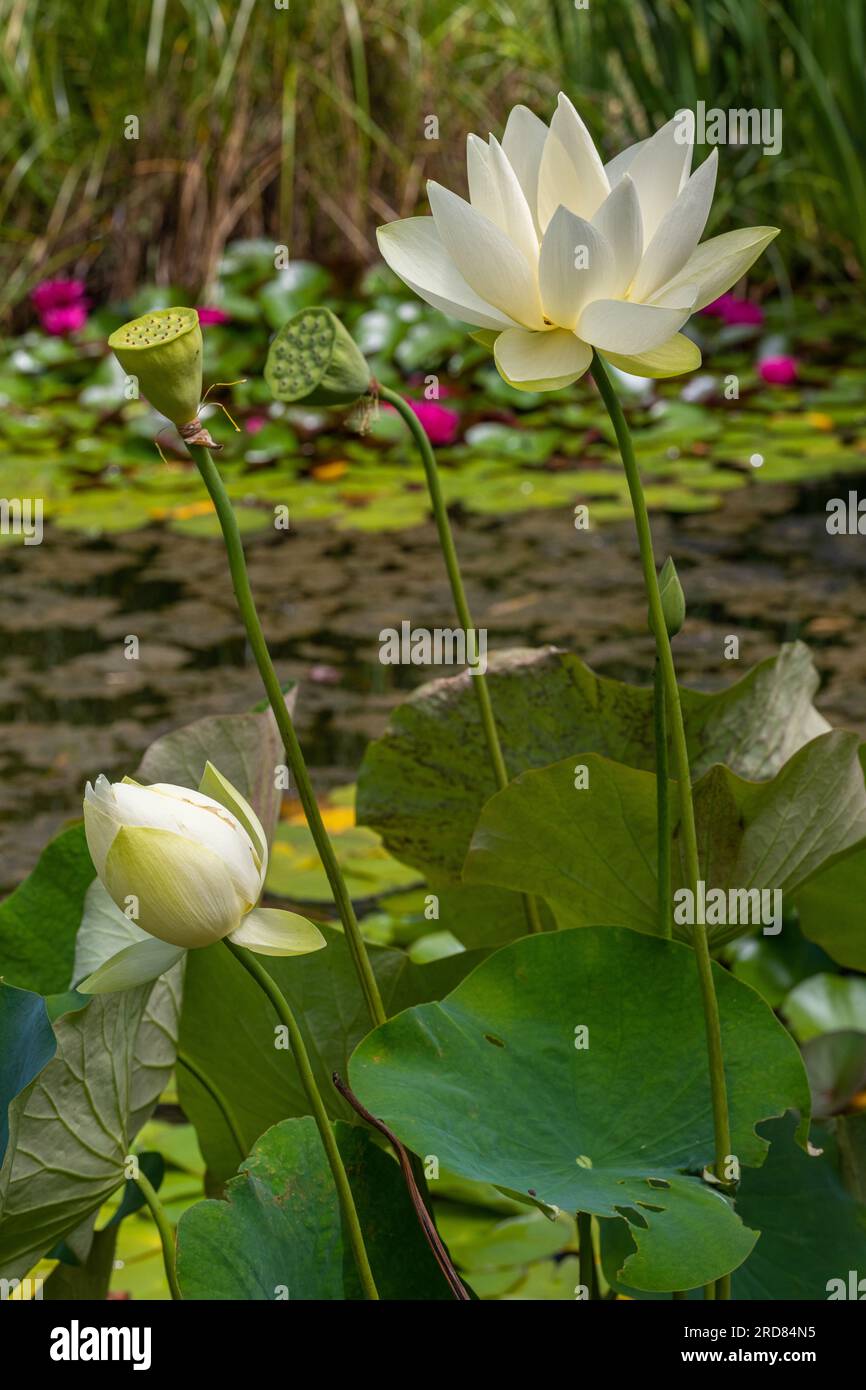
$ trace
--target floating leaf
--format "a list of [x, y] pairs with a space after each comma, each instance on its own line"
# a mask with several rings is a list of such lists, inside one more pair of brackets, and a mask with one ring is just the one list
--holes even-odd
[[[382, 846], [380, 837], [370, 829], [353, 825], [331, 836], [334, 849], [350, 894], [355, 899], [365, 899], [413, 886], [421, 881], [418, 872], [394, 860]], [[308, 826], [283, 824], [278, 827], [272, 846], [265, 891], [296, 901], [333, 903], [333, 894]]]

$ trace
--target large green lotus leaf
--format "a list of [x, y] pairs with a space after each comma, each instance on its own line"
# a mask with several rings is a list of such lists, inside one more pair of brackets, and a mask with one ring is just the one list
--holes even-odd
[[838, 1147], [840, 1174], [847, 1191], [859, 1201], [866, 1204], [866, 1112], [861, 1111], [857, 1113], [838, 1116], [835, 1121], [835, 1135]]
[[11, 984], [43, 994], [59, 993], [67, 988], [72, 970], [76, 933], [80, 924], [86, 890], [94, 878], [94, 870], [85, 839], [83, 823], [79, 822], [55, 837], [44, 849], [33, 871], [0, 906], [0, 974]]
[[763, 1232], [750, 1260], [735, 1274], [733, 1296], [744, 1299], [827, 1299], [829, 1279], [846, 1278], [850, 1269], [866, 1272], [866, 1207], [849, 1196], [828, 1157], [807, 1155], [794, 1141], [795, 1120], [790, 1116], [762, 1126], [762, 1133], [772, 1140], [766, 1163], [759, 1171], [745, 1171], [736, 1204], [743, 1221]]
[[[325, 1153], [312, 1117], [286, 1119], [264, 1133], [227, 1187], [225, 1201], [205, 1200], [182, 1215], [178, 1229], [178, 1274], [184, 1298], [223, 1300], [357, 1300], [363, 1297]], [[345, 1163], [380, 1298], [424, 1301], [451, 1298], [450, 1291], [421, 1232], [397, 1163], [376, 1145], [369, 1131], [338, 1122], [334, 1130]]]
[[803, 934], [821, 947], [838, 963], [849, 968], [866, 971], [866, 922], [863, 905], [866, 900], [866, 846], [825, 868], [798, 892], [795, 899]]
[[[282, 793], [277, 783], [276, 768], [284, 763], [285, 756], [272, 712], [267, 710], [221, 716], [207, 716], [157, 739], [145, 752], [135, 776], [142, 783], [161, 782], [197, 788], [209, 760], [253, 806], [270, 842], [276, 827]], [[286, 695], [286, 704], [292, 709], [295, 690]]]
[[92, 1216], [124, 1179], [124, 1164], [136, 1131], [150, 1112], [170, 1072], [178, 1005], [177, 996], [165, 986], [148, 1016], [151, 984], [124, 992], [95, 997], [86, 1005], [64, 1014], [55, 1021], [56, 1053], [9, 1107], [9, 1146], [0, 1174], [0, 1267], [5, 1275], [20, 1275], [66, 1234]]
[[[102, 1301], [106, 1299], [115, 1265], [116, 1244], [120, 1226], [124, 1219], [142, 1208], [146, 1200], [135, 1181], [131, 1178], [126, 1181], [121, 1202], [108, 1222], [94, 1232], [87, 1257], [81, 1262], [72, 1263], [62, 1258], [45, 1281], [42, 1297], [47, 1300], [67, 1301], [71, 1300]], [[137, 1154], [139, 1166], [157, 1191], [162, 1184], [164, 1169], [163, 1157], [157, 1152]]]
[[[380, 831], [389, 852], [433, 878], [457, 881], [480, 809], [496, 789], [479, 716], [473, 675], [466, 673], [425, 684], [395, 711], [384, 737], [368, 745], [358, 781], [358, 820]], [[550, 764], [578, 752], [596, 752], [632, 767], [651, 771], [655, 767], [651, 691], [595, 675], [577, 656], [550, 647], [539, 650], [515, 650], [491, 656], [487, 678], [509, 774]], [[818, 682], [807, 648], [798, 643], [782, 648], [778, 657], [761, 663], [729, 689], [710, 695], [683, 689], [682, 698], [693, 776], [698, 777], [716, 762], [725, 763], [741, 776], [757, 780], [774, 776], [798, 748], [830, 727], [810, 704]]]
[[[866, 1269], [866, 1207], [848, 1193], [827, 1155], [808, 1155], [795, 1141], [796, 1118], [790, 1114], [760, 1125], [761, 1132], [770, 1142], [769, 1154], [761, 1169], [744, 1169], [735, 1206], [745, 1224], [762, 1232], [749, 1258], [733, 1273], [732, 1298], [767, 1301], [826, 1300], [832, 1290], [831, 1279], [848, 1281], [848, 1271]], [[601, 1228], [603, 1262], [607, 1276], [620, 1291], [641, 1297], [641, 1291], [616, 1275], [634, 1245], [624, 1221], [604, 1221]]]
[[[409, 1147], [468, 1178], [490, 1182], [572, 1212], [583, 1209], [604, 1217], [626, 1214], [637, 1249], [627, 1264], [628, 1281], [640, 1288], [666, 1290], [707, 1282], [742, 1263], [757, 1235], [743, 1226], [725, 1198], [698, 1176], [713, 1157], [713, 1140], [703, 1021], [694, 956], [686, 946], [611, 927], [525, 937], [495, 952], [442, 1002], [416, 1006], [378, 1028], [356, 1050], [349, 1069], [353, 1087], [367, 1107], [386, 1122]], [[796, 1046], [757, 994], [715, 966], [730, 1103], [733, 1151], [742, 1165], [760, 1165], [768, 1146], [755, 1132], [756, 1123], [793, 1107], [808, 1115], [808, 1085]]]
[[[488, 801], [481, 814], [464, 870], [464, 881], [537, 894], [548, 901], [561, 928], [608, 923], [656, 933], [656, 777], [593, 754], [579, 754], [549, 767], [525, 773]], [[708, 888], [781, 890], [783, 899], [829, 861], [854, 847], [866, 834], [866, 797], [855, 735], [837, 731], [822, 735], [797, 752], [773, 779], [759, 783], [745, 781], [725, 767], [714, 766], [695, 786], [695, 808], [702, 877]], [[718, 945], [752, 929], [748, 923], [709, 925], [711, 940]], [[686, 884], [683, 866], [675, 853], [673, 867], [674, 891]], [[673, 826], [679, 822], [676, 784], [669, 784]], [[588, 784], [575, 788], [575, 768], [587, 769]], [[687, 939], [690, 928], [675, 925], [673, 930]]]
[[8, 1108], [13, 1099], [37, 1076], [54, 1054], [56, 1044], [45, 1001], [40, 995], [0, 982], [0, 1164], [4, 1157], [9, 1136], [8, 1119]]
[[[231, 1109], [243, 1138], [245, 1154], [265, 1130], [285, 1117], [308, 1114], [308, 1104], [289, 1052], [275, 1047], [276, 1016], [263, 993], [223, 945], [188, 953], [180, 1044], [181, 1061], [187, 1058], [217, 1084]], [[337, 1069], [344, 1077], [352, 1049], [370, 1029], [370, 1021], [343, 933], [323, 925], [328, 948], [310, 955], [288, 959], [261, 958], [291, 1005], [303, 1033], [320, 1089], [333, 1118], [356, 1119], [332, 1086], [331, 1075]], [[404, 951], [371, 945], [368, 949], [387, 1013], [393, 1013], [420, 1001], [442, 997], [482, 958], [481, 953], [461, 953], [426, 965], [415, 965]], [[241, 1155], [218, 1106], [189, 1070], [182, 1066], [177, 1074], [181, 1104], [196, 1128], [212, 1180], [225, 1182], [235, 1171]]]

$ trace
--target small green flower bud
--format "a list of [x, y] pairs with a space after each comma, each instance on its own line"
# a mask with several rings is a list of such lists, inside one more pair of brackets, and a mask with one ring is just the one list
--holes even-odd
[[268, 385], [275, 399], [289, 403], [301, 401], [314, 406], [335, 406], [351, 404], [368, 392], [371, 380], [369, 366], [351, 336], [336, 316], [328, 308], [316, 306], [305, 309], [293, 316], [279, 331], [271, 344], [264, 373]]
[[[669, 637], [674, 637], [680, 632], [684, 624], [686, 615], [685, 597], [672, 559], [668, 556], [659, 575], [659, 586], [666, 627]], [[652, 631], [652, 622], [650, 617], [649, 624]]]
[[178, 427], [186, 425], [197, 418], [202, 389], [202, 337], [197, 310], [190, 308], [170, 308], [151, 312], [125, 324], [110, 336], [108, 343], [125, 372], [137, 378], [140, 392], [154, 408]]

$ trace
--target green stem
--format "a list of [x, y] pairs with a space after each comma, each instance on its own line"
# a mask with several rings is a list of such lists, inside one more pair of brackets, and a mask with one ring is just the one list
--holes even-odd
[[[598, 354], [594, 352], [591, 370], [614, 428], [624, 467], [633, 509], [643, 572], [658, 660], [661, 668], [677, 780], [680, 809], [680, 831], [685, 861], [687, 883], [697, 907], [700, 870], [688, 751], [673, 656], [664, 616], [654, 556], [649, 518], [630, 434], [619, 400]], [[721, 1181], [731, 1149], [729, 1119], [719, 1013], [706, 928], [704, 922], [696, 922], [692, 934], [705, 1021], [715, 1141], [715, 1174]]]
[[362, 1287], [368, 1300], [375, 1300], [379, 1297], [370, 1265], [352, 1192], [336, 1139], [316, 1082], [303, 1038], [294, 1016], [283, 994], [254, 954], [225, 938], [225, 945], [267, 995], [278, 1017], [287, 1029], [294, 1061], [326, 1153]]
[[164, 1208], [153, 1186], [140, 1170], [135, 1180], [149, 1208], [158, 1231], [161, 1243], [165, 1270], [172, 1300], [182, 1300], [182, 1295], [177, 1279], [174, 1233]]
[[208, 448], [190, 443], [189, 447], [215, 508], [222, 531], [235, 593], [242, 621], [278, 727], [304, 812], [331, 888], [353, 961], [374, 1027], [387, 1020], [384, 1007], [347, 888], [332, 845], [324, 825], [300, 745], [269, 652], [250, 587], [241, 537], [232, 505]]
[[[441, 550], [447, 571], [458, 620], [466, 635], [475, 630], [468, 604], [433, 449], [428, 436], [418, 417], [401, 395], [386, 386], [378, 385], [378, 395], [398, 412], [412, 435], [422, 459]], [[502, 791], [508, 784], [509, 780], [485, 675], [477, 670], [472, 677], [482, 725], [497, 789]], [[543, 930], [535, 899], [527, 895], [522, 895], [530, 931], [535, 933]]]
[[579, 1211], [576, 1218], [577, 1222], [579, 1265], [579, 1283], [587, 1289], [587, 1296], [589, 1300], [596, 1300], [598, 1296], [592, 1236], [592, 1219], [591, 1214]]
[[656, 760], [658, 891], [657, 896], [657, 913], [661, 935], [672, 939], [671, 848], [667, 736], [664, 687], [660, 663], [656, 660], [654, 671], [654, 727]]
[[236, 1118], [225, 1095], [213, 1080], [206, 1075], [185, 1053], [178, 1051], [176, 1055], [176, 1062], [187, 1070], [210, 1096], [220, 1112], [238, 1149], [241, 1159], [246, 1158], [247, 1150]]

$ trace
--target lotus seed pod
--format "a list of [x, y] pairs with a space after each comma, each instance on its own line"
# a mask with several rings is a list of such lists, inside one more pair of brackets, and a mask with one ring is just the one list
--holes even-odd
[[186, 425], [197, 418], [202, 390], [202, 336], [197, 311], [192, 308], [171, 308], [154, 311], [127, 323], [113, 333], [108, 342], [124, 371], [137, 378], [140, 392], [154, 408], [178, 427]]
[[669, 637], [674, 637], [680, 632], [684, 624], [686, 615], [686, 607], [684, 593], [672, 559], [668, 556], [659, 575], [659, 585], [666, 627]]
[[300, 311], [282, 327], [271, 345], [264, 374], [273, 396], [283, 402], [303, 401], [311, 405], [336, 406], [351, 404], [368, 391], [372, 379], [369, 366], [347, 330], [333, 313], [325, 307], [313, 307]]

